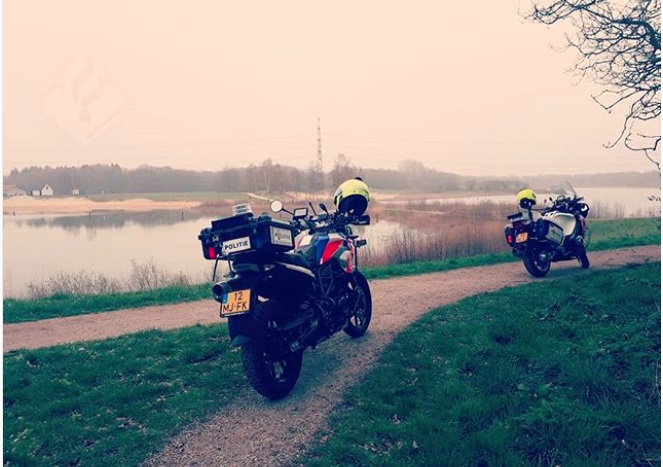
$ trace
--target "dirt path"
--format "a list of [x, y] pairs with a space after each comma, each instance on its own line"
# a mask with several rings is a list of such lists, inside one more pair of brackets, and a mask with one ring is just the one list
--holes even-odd
[[[340, 402], [343, 392], [370, 368], [384, 348], [399, 331], [431, 308], [452, 303], [468, 296], [533, 281], [520, 263], [512, 263], [429, 274], [413, 277], [370, 281], [374, 304], [373, 320], [366, 336], [355, 341], [340, 333], [314, 350], [306, 350], [301, 377], [291, 395], [283, 401], [269, 402], [246, 386], [233, 405], [186, 431], [171, 441], [161, 453], [145, 462], [147, 466], [221, 465], [225, 466], [288, 465], [296, 454], [304, 450], [318, 431], [325, 428], [330, 411]], [[216, 307], [212, 301], [200, 301], [182, 304], [47, 320], [36, 322], [4, 325], [4, 351], [22, 347], [41, 347], [66, 342], [105, 338], [149, 328], [169, 329], [193, 324], [218, 322]], [[591, 253], [592, 269], [582, 271], [575, 262], [555, 263], [546, 281], [567, 277], [578, 277], [596, 270], [649, 261], [660, 261], [660, 245]]]

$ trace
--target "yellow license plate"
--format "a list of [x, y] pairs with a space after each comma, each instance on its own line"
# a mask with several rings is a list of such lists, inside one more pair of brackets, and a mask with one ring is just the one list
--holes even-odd
[[223, 317], [247, 313], [250, 311], [251, 289], [246, 289], [230, 292], [223, 295], [220, 314]]
[[516, 237], [516, 243], [522, 243], [527, 241], [528, 237], [528, 233], [526, 232], [520, 232]]

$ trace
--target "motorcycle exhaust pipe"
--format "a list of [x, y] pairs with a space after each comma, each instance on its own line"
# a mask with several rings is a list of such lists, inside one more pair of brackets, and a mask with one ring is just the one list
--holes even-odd
[[223, 299], [223, 295], [231, 291], [230, 286], [225, 282], [217, 282], [212, 288], [212, 293], [214, 298], [217, 302], [221, 303]]

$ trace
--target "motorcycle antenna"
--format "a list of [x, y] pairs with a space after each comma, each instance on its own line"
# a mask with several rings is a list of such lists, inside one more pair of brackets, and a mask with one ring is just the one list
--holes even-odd
[[317, 213], [312, 203], [309, 201], [308, 203], [312, 210], [314, 215], [317, 215]]

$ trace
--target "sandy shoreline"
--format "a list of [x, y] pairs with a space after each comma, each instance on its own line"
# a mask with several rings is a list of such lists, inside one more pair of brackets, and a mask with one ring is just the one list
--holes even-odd
[[[114, 211], [143, 212], [157, 210], [182, 210], [200, 207], [202, 203], [200, 200], [157, 201], [141, 198], [106, 201], [93, 201], [84, 197], [56, 197], [50, 198], [26, 196], [3, 198], [3, 215], [38, 214], [85, 214], [96, 211]], [[451, 197], [488, 196], [484, 193], [463, 191], [457, 192], [435, 193], [393, 193], [376, 191], [371, 194], [374, 201], [389, 203], [395, 200], [401, 201], [406, 200], [418, 201], [433, 198], [438, 199]], [[295, 194], [291, 193], [279, 196], [275, 195], [277, 199], [292, 199], [308, 200], [311, 195], [300, 193]]]
[[16, 214], [69, 214], [88, 213], [94, 211], [129, 211], [134, 212], [160, 210], [171, 210], [190, 209], [200, 206], [200, 201], [155, 201], [147, 199], [137, 199], [97, 202], [84, 198], [75, 197], [61, 198], [38, 198], [27, 196], [20, 196], [3, 199], [3, 214], [9, 215]]

